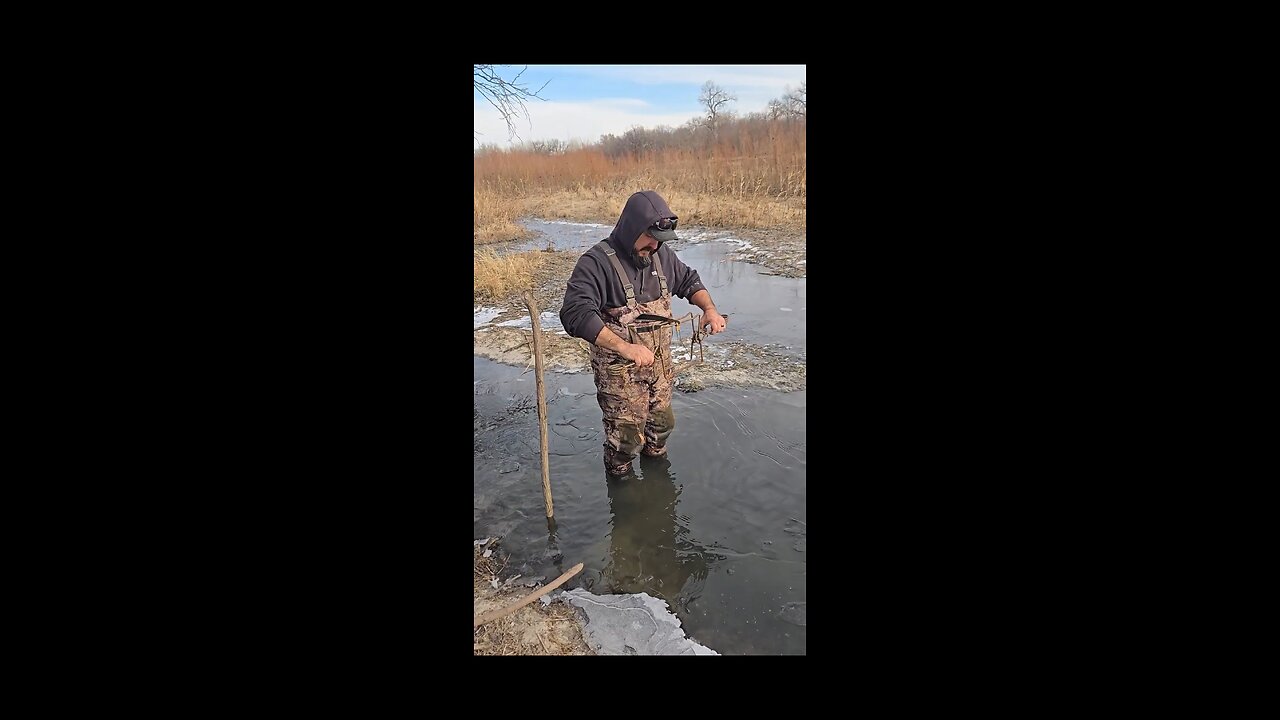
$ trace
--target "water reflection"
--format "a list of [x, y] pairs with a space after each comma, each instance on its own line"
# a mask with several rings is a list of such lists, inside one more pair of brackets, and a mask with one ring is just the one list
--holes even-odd
[[708, 551], [691, 537], [687, 525], [688, 520], [676, 512], [679, 494], [669, 459], [641, 457], [637, 460], [642, 477], [632, 474], [619, 479], [605, 475], [610, 503], [612, 528], [608, 558], [602, 574], [605, 593], [646, 593], [664, 600], [681, 616], [689, 602], [699, 596], [713, 562], [724, 558]]

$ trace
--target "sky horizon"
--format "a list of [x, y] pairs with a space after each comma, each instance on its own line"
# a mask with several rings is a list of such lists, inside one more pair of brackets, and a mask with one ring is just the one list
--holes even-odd
[[[652, 128], [661, 125], [675, 128], [706, 112], [697, 99], [702, 87], [709, 79], [738, 98], [725, 107], [739, 115], [766, 110], [768, 103], [805, 82], [805, 65], [529, 65], [518, 82], [546, 100], [527, 99], [528, 120], [521, 114], [515, 122], [519, 137], [509, 139], [507, 126], [496, 109], [473, 88], [474, 124], [473, 148], [492, 144], [504, 149], [520, 143], [554, 139], [568, 142], [577, 140], [591, 145], [607, 134], [621, 135], [634, 126]], [[504, 79], [510, 80], [526, 66], [514, 65], [496, 68]]]

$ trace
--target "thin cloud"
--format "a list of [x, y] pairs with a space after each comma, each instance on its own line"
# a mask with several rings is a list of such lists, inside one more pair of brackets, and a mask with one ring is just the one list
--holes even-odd
[[602, 106], [614, 106], [626, 108], [647, 108], [653, 105], [645, 100], [634, 98], [598, 98], [589, 102]]
[[699, 88], [708, 81], [714, 82], [734, 95], [737, 100], [727, 108], [742, 114], [765, 111], [770, 101], [780, 97], [790, 90], [796, 90], [806, 79], [806, 65], [776, 66], [709, 65], [705, 66], [679, 65], [632, 65], [628, 66], [554, 66], [538, 67], [542, 71], [559, 75], [568, 83], [574, 75], [610, 80], [620, 80], [646, 85], [675, 85], [686, 86], [687, 105], [695, 108]]
[[639, 112], [647, 103], [633, 100], [622, 102], [618, 98], [583, 102], [532, 101], [525, 104], [530, 118], [519, 116], [514, 123], [520, 139], [508, 141], [508, 130], [505, 123], [488, 103], [482, 101], [474, 103], [474, 129], [482, 134], [475, 139], [477, 143], [508, 147], [512, 142], [556, 139], [567, 141], [576, 139], [589, 143], [597, 142], [604, 134], [621, 135], [634, 126], [652, 128], [661, 125], [677, 127], [697, 116], [698, 112], [680, 113]]
[[806, 66], [689, 66], [635, 65], [631, 66], [555, 66], [567, 72], [612, 79], [623, 79], [641, 84], [666, 84], [675, 83], [699, 85], [711, 80], [723, 86], [733, 86], [767, 88], [780, 88], [788, 84], [795, 86], [806, 80]]

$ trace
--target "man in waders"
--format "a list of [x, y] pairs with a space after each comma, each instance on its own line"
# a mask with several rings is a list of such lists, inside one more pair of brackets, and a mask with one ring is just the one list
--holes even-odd
[[631, 194], [610, 236], [581, 255], [569, 280], [559, 318], [568, 334], [591, 342], [591, 361], [604, 428], [604, 466], [612, 477], [630, 474], [632, 461], [640, 453], [650, 457], [665, 457], [667, 441], [675, 425], [671, 402], [673, 370], [670, 349], [673, 325], [651, 318], [671, 318], [671, 295], [679, 296], [704, 311], [700, 322], [705, 331], [714, 334], [725, 330], [726, 320], [715, 307], [697, 272], [683, 264], [665, 243], [676, 239], [677, 218], [664, 199], [652, 190]]

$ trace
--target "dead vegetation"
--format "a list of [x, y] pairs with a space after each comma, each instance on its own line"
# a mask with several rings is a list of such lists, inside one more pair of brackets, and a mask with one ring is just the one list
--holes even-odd
[[[595, 654], [583, 640], [578, 611], [558, 601], [545, 605], [540, 601], [535, 601], [511, 614], [475, 628], [473, 650], [474, 655], [591, 655]], [[497, 540], [491, 540], [483, 546], [473, 545], [473, 611], [476, 616], [508, 605], [533, 592], [544, 583], [538, 582], [527, 588], [521, 577], [507, 572], [507, 554], [497, 548]], [[485, 558], [485, 550], [490, 550], [490, 556]]]
[[614, 192], [606, 192], [598, 188], [575, 191], [555, 190], [519, 201], [518, 215], [584, 222], [598, 222], [611, 226], [617, 219], [628, 196], [637, 189], [655, 189], [679, 216], [682, 224], [721, 228], [783, 229], [804, 233], [807, 212], [802, 198], [768, 198], [754, 195], [730, 196], [688, 191], [671, 187], [668, 182], [649, 179], [639, 179]]
[[473, 198], [473, 244], [480, 244], [525, 239], [533, 235], [530, 231], [517, 223], [517, 219], [528, 214], [521, 203], [492, 191], [477, 186]]
[[481, 248], [473, 251], [474, 302], [491, 302], [515, 296], [524, 291], [536, 288], [540, 277], [538, 271], [546, 260], [547, 253], [535, 251], [500, 255], [489, 248]]
[[807, 195], [807, 143], [804, 123], [760, 119], [728, 125], [717, 142], [709, 145], [693, 136], [679, 140], [656, 131], [634, 131], [635, 137], [624, 138], [583, 148], [544, 153], [529, 148], [477, 153], [473, 159], [476, 244], [524, 237], [518, 218], [531, 217], [611, 224], [615, 222], [628, 195], [640, 189], [657, 189], [685, 224], [709, 227], [784, 230], [804, 234], [806, 227]]

